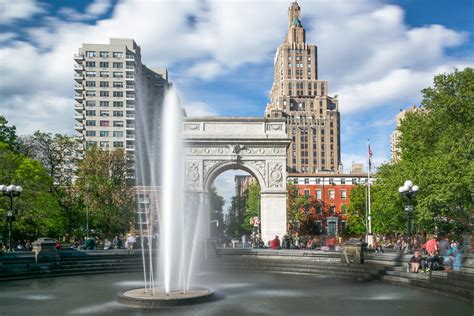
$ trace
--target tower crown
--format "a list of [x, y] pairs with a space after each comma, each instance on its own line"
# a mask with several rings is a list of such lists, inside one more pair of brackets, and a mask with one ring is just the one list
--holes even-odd
[[289, 26], [288, 32], [286, 36], [286, 43], [305, 43], [305, 31], [302, 25], [301, 20], [301, 9], [297, 2], [293, 2], [288, 9], [288, 28]]

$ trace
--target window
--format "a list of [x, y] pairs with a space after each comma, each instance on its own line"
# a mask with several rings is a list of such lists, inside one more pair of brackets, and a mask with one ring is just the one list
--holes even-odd
[[90, 137], [95, 136], [96, 136], [96, 131], [86, 131], [86, 136], [92, 136]]
[[113, 57], [116, 58], [122, 58], [123, 54], [122, 52], [113, 52]]
[[316, 190], [316, 198], [318, 199], [322, 199], [322, 191], [320, 190]]
[[96, 63], [93, 61], [86, 61], [86, 67], [96, 67]]
[[123, 78], [123, 73], [121, 72], [113, 72], [113, 77], [116, 78]]
[[310, 190], [304, 190], [304, 196], [309, 197], [310, 195]]
[[357, 183], [357, 179], [352, 179], [352, 185], [356, 185]]
[[317, 214], [322, 214], [322, 206], [319, 202], [318, 204], [317, 202], [316, 209]]
[[96, 106], [96, 102], [94, 101], [86, 101], [86, 107], [94, 107]]
[[113, 101], [113, 107], [123, 107], [123, 101]]
[[347, 197], [347, 191], [345, 190], [341, 190], [340, 194], [341, 192], [341, 199], [346, 199]]
[[107, 81], [100, 81], [100, 87], [109, 87], [109, 82]]
[[335, 197], [335, 190], [329, 190], [329, 197], [330, 199], [334, 199]]
[[113, 126], [116, 127], [123, 127], [124, 125], [123, 121], [113, 121]]
[[100, 91], [100, 96], [103, 97], [108, 97], [109, 95], [109, 91]]
[[345, 184], [346, 183], [346, 179], [345, 178], [341, 178], [341, 184]]
[[309, 184], [309, 178], [304, 178], [304, 184]]
[[100, 141], [99, 146], [102, 148], [108, 148], [109, 146], [109, 142], [107, 141]]
[[329, 209], [329, 213], [330, 215], [334, 215], [335, 213], [335, 205], [330, 205]]
[[123, 68], [123, 63], [121, 62], [113, 62], [113, 68]]
[[109, 67], [109, 63], [107, 62], [100, 62], [99, 64], [100, 68], [108, 68]]
[[101, 51], [99, 54], [100, 57], [103, 58], [108, 58], [109, 56], [109, 52], [105, 51]]
[[86, 81], [86, 87], [94, 87], [96, 86], [96, 82], [94, 81]]
[[86, 71], [86, 77], [96, 77], [96, 72], [94, 71]]
[[107, 71], [100, 71], [100, 77], [109, 77], [109, 72]]
[[[113, 131], [113, 137], [123, 137], [123, 131]], [[115, 123], [114, 121], [114, 125], [115, 127]]]
[[334, 185], [335, 183], [333, 178], [329, 178], [329, 183], [330, 185]]
[[109, 125], [109, 121], [102, 121], [104, 120], [100, 121], [100, 126], [103, 127], [108, 127]]
[[341, 210], [340, 213], [342, 214], [346, 214], [347, 212], [347, 206], [346, 204], [342, 204], [341, 206]]
[[123, 111], [113, 111], [113, 116], [116, 117], [123, 117]]
[[109, 101], [100, 101], [100, 107], [108, 107], [109, 105]]
[[86, 51], [86, 57], [94, 57], [96, 56], [96, 52], [94, 51]]
[[121, 91], [113, 91], [113, 97], [123, 97], [123, 92]]
[[92, 90], [88, 90], [87, 92], [86, 90], [86, 96], [96, 96], [96, 91]]
[[96, 116], [96, 111], [94, 110], [87, 110], [86, 112], [86, 116]]
[[109, 131], [100, 131], [100, 137], [108, 137], [109, 135]]
[[86, 148], [90, 148], [96, 146], [97, 144], [97, 142], [95, 141], [87, 141], [86, 144]]
[[96, 126], [96, 121], [94, 120], [86, 120], [86, 126]]
[[103, 117], [108, 117], [109, 115], [109, 111], [103, 110], [100, 111], [100, 116]]
[[118, 147], [123, 147], [123, 142], [121, 141], [114, 141], [113, 143], [113, 147], [117, 148]]
[[123, 87], [123, 83], [121, 82], [113, 82], [113, 87], [116, 88], [121, 88]]

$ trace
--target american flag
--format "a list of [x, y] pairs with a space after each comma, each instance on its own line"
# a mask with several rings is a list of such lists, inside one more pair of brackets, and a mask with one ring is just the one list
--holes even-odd
[[372, 162], [371, 164], [372, 153], [369, 142], [368, 145], [368, 159], [369, 169], [371, 168]]

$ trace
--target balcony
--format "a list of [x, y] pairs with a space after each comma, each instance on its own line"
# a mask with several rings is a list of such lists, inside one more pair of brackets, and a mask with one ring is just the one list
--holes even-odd
[[135, 76], [133, 75], [126, 75], [126, 80], [130, 81], [134, 81], [135, 80]]
[[134, 119], [135, 117], [135, 115], [133, 114], [126, 114], [126, 118], [128, 119], [131, 118], [129, 119]]
[[81, 54], [74, 54], [74, 60], [79, 61], [84, 60], [84, 56]]
[[84, 90], [84, 86], [82, 85], [77, 84], [75, 85], [74, 86], [74, 90]]
[[126, 87], [125, 87], [127, 91], [134, 91], [135, 90], [135, 86], [133, 85], [126, 85]]
[[84, 130], [84, 125], [80, 124], [75, 124], [74, 129], [77, 130]]
[[74, 79], [79, 82], [83, 82], [82, 81], [84, 78], [85, 77], [81, 74], [76, 74], [78, 73], [74, 74]]
[[126, 136], [126, 140], [135, 140], [135, 135], [133, 135], [127, 134]]
[[135, 67], [130, 65], [127, 65], [126, 67], [126, 71], [135, 71]]
[[84, 95], [82, 94], [75, 94], [74, 97], [75, 100], [83, 100], [84, 99]]
[[74, 119], [78, 121], [83, 121], [84, 119], [83, 114], [77, 113], [74, 114]]
[[135, 56], [133, 55], [126, 55], [126, 56], [125, 60], [128, 61], [135, 61]]
[[134, 101], [135, 100], [135, 96], [132, 94], [127, 94], [126, 96], [126, 100], [133, 100]]
[[74, 70], [79, 71], [83, 71], [84, 69], [83, 65], [79, 64], [75, 64], [74, 66]]
[[126, 145], [126, 151], [133, 151], [134, 149], [134, 145]]
[[131, 130], [135, 128], [135, 125], [133, 124], [126, 124], [126, 129]]
[[126, 104], [126, 109], [129, 110], [134, 111], [135, 110], [135, 106], [132, 104]]

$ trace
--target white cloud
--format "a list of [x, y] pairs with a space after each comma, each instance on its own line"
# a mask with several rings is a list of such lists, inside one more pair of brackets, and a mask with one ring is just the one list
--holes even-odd
[[[0, 77], [9, 79], [0, 81], [0, 109], [17, 100], [47, 95], [52, 99], [70, 101], [60, 103], [68, 112], [73, 106], [73, 55], [83, 43], [107, 43], [110, 37], [133, 38], [142, 48], [142, 60], [149, 66], [166, 66], [172, 68], [179, 64], [185, 64], [182, 78], [187, 81], [221, 79], [240, 76], [237, 68], [272, 60], [276, 48], [284, 39], [287, 26], [287, 7], [290, 1], [245, 1], [153, 1], [127, 0], [119, 1], [112, 10], [108, 1], [97, 0], [86, 8], [85, 13], [63, 9], [62, 14], [70, 17], [64, 21], [55, 17], [43, 18], [42, 26], [25, 30], [31, 42], [12, 42], [0, 48]], [[405, 24], [403, 11], [399, 6], [385, 4], [381, 0], [351, 1], [322, 0], [318, 1], [301, 0], [303, 24], [308, 30], [307, 41], [318, 45], [319, 78], [329, 80], [330, 94], [339, 94], [341, 111], [348, 113], [393, 104], [403, 107], [419, 100], [419, 90], [431, 84], [433, 75], [441, 71], [451, 71], [454, 66], [461, 68], [474, 64], [471, 59], [451, 60], [444, 51], [468, 40], [466, 35], [439, 25], [429, 25], [414, 28]], [[15, 19], [26, 18], [42, 11], [41, 7], [33, 1], [10, 1], [0, 0], [0, 4], [7, 9], [2, 14], [2, 23], [12, 23]], [[213, 114], [214, 110], [190, 99], [189, 113]], [[97, 21], [92, 25], [80, 21], [100, 16], [111, 10], [111, 18]], [[15, 114], [16, 125], [27, 126], [30, 122], [28, 116]], [[64, 120], [57, 115], [57, 123], [49, 122], [44, 127], [61, 129]], [[261, 114], [265, 110], [262, 103]], [[262, 93], [269, 88], [264, 86]]]
[[0, 0], [0, 24], [6, 24], [11, 23], [15, 20], [26, 19], [31, 17], [36, 14], [44, 12], [44, 9], [40, 5], [40, 4], [33, 0]]
[[216, 116], [218, 115], [216, 111], [209, 105], [208, 104], [203, 102], [195, 101], [196, 102], [191, 102], [184, 105], [184, 107], [188, 116]]

